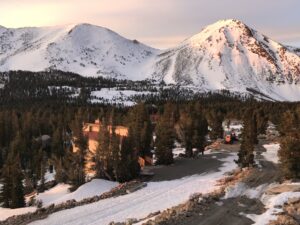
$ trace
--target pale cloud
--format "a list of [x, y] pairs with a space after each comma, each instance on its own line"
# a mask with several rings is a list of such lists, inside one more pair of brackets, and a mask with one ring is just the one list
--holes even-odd
[[0, 24], [9, 27], [40, 26], [58, 25], [85, 22], [107, 27], [130, 39], [137, 39], [145, 43], [155, 47], [164, 48], [173, 46], [190, 36], [199, 32], [203, 27], [220, 19], [235, 18], [242, 20], [247, 24], [276, 40], [285, 43], [295, 43], [299, 42], [300, 15], [299, 11], [300, 5], [300, 0], [238, 0], [130, 0], [0, 0]]

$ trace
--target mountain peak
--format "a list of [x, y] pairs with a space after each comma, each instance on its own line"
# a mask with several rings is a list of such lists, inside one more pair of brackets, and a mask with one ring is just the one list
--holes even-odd
[[237, 19], [224, 19], [222, 20], [218, 20], [218, 21], [214, 23], [214, 25], [218, 25], [223, 26], [229, 25], [244, 24], [243, 22]]
[[213, 31], [218, 30], [222, 28], [228, 28], [233, 29], [244, 30], [245, 27], [249, 27], [246, 24], [239, 20], [235, 19], [228, 19], [224, 20], [220, 20], [215, 23], [214, 23], [210, 25], [203, 29], [206, 30]]
[[88, 23], [79, 23], [75, 24], [72, 24], [73, 28], [74, 28], [78, 27], [76, 28], [84, 27], [89, 27], [92, 28], [90, 27], [102, 29], [107, 29], [107, 28], [100, 26]]
[[247, 36], [251, 36], [252, 34], [252, 29], [247, 26], [246, 24], [239, 20], [235, 19], [226, 19], [224, 20], [220, 20], [206, 27], [199, 33], [195, 35], [183, 42], [185, 44], [187, 43], [198, 46], [200, 44], [208, 40], [210, 41], [214, 36], [214, 39], [223, 39], [223, 36], [230, 37], [228, 36], [234, 37]]
[[111, 34], [115, 35], [120, 36], [119, 34], [105, 27], [100, 26], [87, 23], [77, 23], [79, 24], [74, 24], [67, 26], [68, 32], [69, 35], [75, 32], [78, 33], [80, 33], [82, 35], [87, 35], [87, 33], [94, 34]]

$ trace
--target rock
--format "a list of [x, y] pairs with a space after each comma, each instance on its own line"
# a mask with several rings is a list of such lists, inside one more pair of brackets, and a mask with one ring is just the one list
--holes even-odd
[[282, 184], [271, 188], [266, 191], [266, 194], [271, 195], [275, 195], [285, 192], [300, 192], [300, 185], [296, 185]]
[[290, 198], [287, 203], [290, 204], [296, 204], [300, 203], [300, 198]]
[[272, 221], [268, 224], [271, 225], [299, 225], [299, 224], [296, 220], [291, 217], [287, 215], [280, 215], [278, 216], [276, 221]]
[[299, 225], [300, 223], [300, 198], [291, 198], [293, 199], [289, 199], [287, 203], [284, 204], [283, 208], [283, 212], [279, 214], [276, 220], [270, 222], [270, 225]]
[[300, 198], [291, 198], [293, 199], [289, 199], [288, 203], [284, 206], [284, 211], [288, 212], [286, 213], [292, 216], [295, 220], [299, 222], [300, 225]]
[[138, 222], [138, 220], [134, 218], [128, 218], [125, 223], [125, 225], [131, 225]]

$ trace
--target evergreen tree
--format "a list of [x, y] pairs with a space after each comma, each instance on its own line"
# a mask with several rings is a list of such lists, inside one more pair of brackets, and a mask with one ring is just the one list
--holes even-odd
[[283, 136], [281, 139], [279, 154], [280, 162], [281, 162], [280, 166], [282, 170], [284, 176], [288, 178], [300, 178], [300, 136], [299, 132], [300, 126], [300, 111], [292, 112], [294, 111], [288, 111], [283, 114], [281, 122], [280, 130]]
[[183, 111], [180, 113], [179, 126], [179, 130], [180, 136], [184, 144], [186, 151], [187, 158], [188, 157], [192, 157], [193, 155], [193, 138], [192, 140], [193, 134], [193, 120], [190, 114], [190, 113]]
[[17, 156], [17, 158], [13, 168], [12, 179], [12, 185], [13, 183], [12, 190], [12, 201], [11, 208], [20, 208], [25, 206], [24, 188], [23, 183], [23, 176], [21, 168], [19, 156]]
[[52, 138], [51, 147], [51, 151], [54, 156], [61, 157], [64, 155], [64, 142], [61, 129], [60, 128], [56, 128], [54, 132]]
[[17, 132], [16, 136], [15, 137], [11, 143], [10, 146], [10, 151], [14, 153], [12, 154], [18, 154], [20, 155], [21, 165], [24, 167], [27, 162], [29, 159], [27, 152], [26, 145], [25, 141], [22, 135], [21, 136], [21, 132]]
[[282, 138], [280, 148], [279, 154], [280, 162], [281, 162], [280, 166], [285, 177], [291, 179], [299, 179], [300, 177], [300, 139], [292, 136], [286, 136]]
[[279, 127], [279, 130], [282, 136], [297, 136], [298, 134], [298, 128], [299, 118], [300, 114], [299, 112], [299, 117], [294, 111], [288, 110], [281, 116]]
[[117, 163], [115, 169], [115, 176], [117, 181], [120, 182], [124, 182], [129, 181], [137, 177], [138, 177], [140, 170], [140, 166], [138, 162], [138, 157], [136, 152], [134, 151], [130, 142], [130, 138], [124, 137], [123, 136], [120, 152], [120, 159]]
[[110, 172], [110, 176], [116, 178], [116, 171], [118, 166], [121, 161], [120, 156], [121, 152], [120, 151], [121, 145], [120, 140], [120, 136], [116, 135], [115, 131], [115, 127], [113, 125], [112, 127], [112, 133], [110, 137], [110, 148], [111, 156], [110, 161], [112, 166], [112, 170], [108, 171], [109, 174]]
[[203, 155], [204, 151], [206, 140], [206, 136], [208, 133], [208, 124], [206, 119], [200, 110], [196, 108], [193, 112], [193, 126], [194, 126], [192, 139], [193, 145], [193, 147], [202, 152]]
[[82, 123], [79, 119], [79, 121], [75, 121], [75, 126], [73, 130], [74, 131], [73, 136], [75, 149], [73, 153], [73, 163], [74, 167], [69, 169], [71, 169], [72, 178], [72, 182], [75, 187], [79, 187], [81, 185], [85, 183], [85, 172], [86, 156], [88, 147], [87, 138], [84, 136], [82, 128]]
[[19, 155], [15, 155], [15, 153], [10, 151], [10, 155], [9, 155], [5, 165], [4, 166], [2, 173], [2, 183], [3, 185], [0, 192], [2, 206], [8, 208], [18, 208], [23, 207], [25, 206], [24, 189], [22, 179], [23, 181], [23, 177]]
[[129, 135], [132, 140], [131, 141], [133, 149], [138, 152], [142, 155], [146, 155], [150, 153], [152, 137], [152, 129], [150, 117], [147, 110], [146, 106], [144, 104], [140, 103], [132, 108], [129, 113], [128, 118], [127, 117], [128, 123]]
[[105, 120], [103, 119], [101, 124], [100, 127], [99, 137], [98, 144], [95, 155], [95, 165], [96, 177], [101, 178], [106, 178], [112, 180], [112, 177], [106, 172], [109, 170], [110, 164], [111, 155], [110, 148], [110, 133], [107, 125]]
[[12, 197], [11, 192], [12, 182], [11, 175], [12, 165], [9, 165], [12, 163], [7, 160], [7, 161], [3, 168], [2, 173], [2, 186], [0, 192], [0, 202], [2, 203], [2, 207], [6, 208], [10, 208], [11, 207]]
[[160, 118], [156, 126], [156, 130], [155, 131], [156, 137], [155, 144], [156, 146], [155, 153], [157, 160], [157, 164], [161, 164], [168, 165], [173, 163], [173, 154], [172, 150], [174, 146], [175, 133], [174, 131], [173, 114], [169, 106], [165, 106], [165, 111], [163, 115]]
[[70, 168], [71, 166], [70, 158], [74, 159], [73, 158], [73, 152], [66, 150], [65, 155], [64, 157], [57, 157], [59, 156], [52, 157], [51, 161], [54, 165], [55, 169], [55, 179], [57, 183], [66, 183], [69, 179], [70, 181], [68, 174], [69, 176], [68, 170], [73, 168]]
[[242, 168], [252, 166], [254, 165], [254, 147], [257, 142], [257, 136], [256, 119], [255, 115], [254, 115], [252, 110], [250, 110], [245, 113], [244, 117], [244, 121], [242, 135], [242, 139], [240, 149], [238, 153], [238, 160], [236, 161], [238, 165]]
[[256, 113], [257, 125], [257, 133], [260, 134], [266, 134], [266, 132], [268, 124], [268, 118], [266, 114], [264, 113], [263, 109], [259, 109]]
[[[5, 147], [5, 122], [4, 113], [2, 112], [0, 112], [0, 149], [4, 147]], [[1, 166], [0, 168], [2, 168], [2, 162], [0, 166]]]
[[40, 167], [39, 172], [39, 176], [37, 177], [40, 177], [39, 192], [44, 192], [45, 188], [45, 179], [46, 167], [47, 157], [45, 153], [41, 148], [39, 151], [39, 159], [40, 157], [39, 165]]
[[212, 110], [208, 110], [206, 114], [210, 128], [211, 128], [210, 134], [209, 134], [211, 139], [214, 140], [218, 139], [219, 138], [223, 138], [223, 133], [224, 133], [222, 124], [224, 119], [224, 114], [221, 109], [210, 109]]

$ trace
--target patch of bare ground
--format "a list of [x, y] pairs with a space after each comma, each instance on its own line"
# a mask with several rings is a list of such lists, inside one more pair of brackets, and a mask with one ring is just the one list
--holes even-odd
[[283, 205], [283, 212], [279, 214], [276, 220], [269, 223], [269, 225], [299, 225], [300, 223], [300, 198], [291, 198], [293, 199], [289, 199], [289, 201]]
[[266, 189], [266, 194], [271, 195], [275, 195], [285, 192], [300, 192], [300, 184], [283, 184], [276, 186], [268, 189], [267, 191]]

